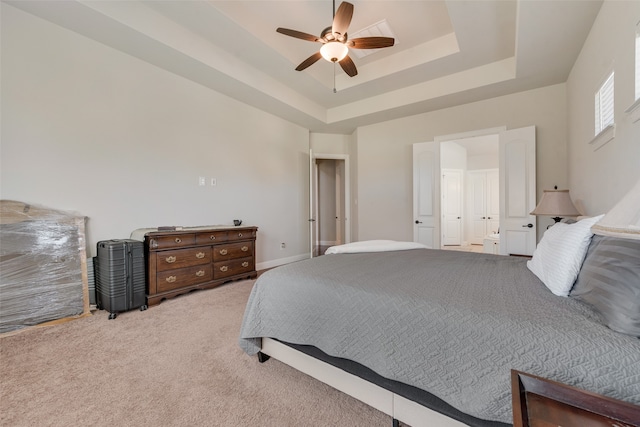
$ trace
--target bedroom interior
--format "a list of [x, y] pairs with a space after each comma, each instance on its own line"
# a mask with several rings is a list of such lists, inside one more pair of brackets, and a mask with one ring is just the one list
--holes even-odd
[[[632, 1], [472, 1], [356, 2], [350, 29], [356, 30], [385, 18], [394, 32], [395, 45], [362, 58], [349, 50], [359, 74], [350, 77], [347, 69], [323, 60], [300, 72], [293, 68], [319, 46], [276, 33], [277, 26], [315, 32], [324, 27], [330, 2], [208, 2], [94, 2], [72, 1], [50, 2], [0, 1], [2, 60], [1, 201], [66, 213], [75, 223], [70, 239], [78, 242], [83, 255], [64, 259], [76, 263], [73, 311], [83, 319], [1, 336], [2, 360], [18, 360], [17, 349], [33, 352], [33, 366], [39, 366], [48, 336], [59, 339], [78, 322], [97, 322], [103, 311], [88, 314], [90, 276], [85, 265], [95, 254], [98, 241], [130, 238], [134, 230], [171, 226], [186, 231], [200, 227], [234, 228], [233, 218], [242, 218], [242, 226], [257, 227], [251, 264], [260, 275], [254, 292], [277, 275], [313, 261], [333, 271], [335, 258], [360, 254], [322, 256], [312, 261], [315, 238], [326, 245], [355, 242], [416, 242], [415, 147], [442, 145], [446, 138], [534, 130], [534, 168], [499, 167], [500, 175], [521, 177], [533, 199], [515, 229], [486, 223], [474, 239], [485, 254], [449, 254], [499, 260], [527, 283], [543, 284], [529, 300], [561, 305], [556, 315], [584, 319], [622, 360], [620, 368], [629, 378], [581, 377], [586, 388], [639, 404], [640, 362], [633, 355], [639, 341], [625, 338], [630, 326], [623, 310], [609, 309], [622, 296], [633, 302], [634, 272], [620, 273], [618, 289], [594, 279], [612, 259], [603, 254], [615, 249], [625, 264], [635, 244], [624, 245], [606, 232], [567, 251], [584, 255], [586, 268], [558, 252], [558, 241], [583, 233], [586, 223], [556, 224], [550, 216], [530, 214], [548, 188], [570, 189], [573, 204], [589, 220], [607, 214], [592, 230], [612, 229], [626, 215], [623, 242], [638, 223], [637, 198], [625, 201], [637, 211], [625, 215], [617, 204], [640, 179], [640, 52], [640, 3]], [[494, 413], [439, 388], [436, 393], [454, 409], [435, 408], [449, 415], [437, 425], [508, 425], [511, 391], [501, 370]], [[336, 205], [320, 203], [339, 219], [328, 236], [314, 228], [313, 156], [335, 161], [327, 175], [339, 176], [337, 164], [345, 160], [344, 187], [329, 195]], [[319, 354], [266, 338], [262, 353], [275, 359], [263, 365], [243, 354], [236, 342], [224, 343], [249, 372], [286, 369], [281, 360], [312, 376]], [[392, 409], [363, 400], [379, 412], [349, 399], [344, 405], [384, 426], [392, 420], [415, 426], [423, 424], [424, 397], [411, 398], [391, 389]], [[95, 327], [99, 330], [125, 319], [137, 326], [147, 314], [177, 307], [190, 317], [203, 318], [205, 307], [189, 312], [190, 301], [242, 287], [248, 294], [252, 279], [168, 299], [144, 312], [132, 312]], [[3, 417], [15, 425], [30, 424], [29, 413], [17, 410], [33, 392], [43, 404], [38, 378], [2, 362], [2, 373], [24, 374], [30, 380], [3, 389]], [[594, 92], [615, 69], [614, 124], [594, 136]], [[1, 265], [3, 308], [7, 307], [10, 263], [22, 249], [16, 244], [7, 245], [3, 234]], [[524, 259], [493, 254], [525, 254], [511, 236], [529, 223], [534, 246]], [[36, 369], [48, 388], [65, 383], [64, 391], [87, 375], [67, 371], [54, 378]], [[428, 253], [447, 238], [438, 212], [426, 248], [398, 251]], [[521, 370], [576, 385], [575, 373], [548, 372], [533, 363]], [[467, 196], [462, 201], [461, 243], [471, 241], [472, 217]], [[433, 208], [440, 213], [443, 166], [439, 165], [431, 182]], [[493, 173], [494, 165], [473, 166], [469, 159], [459, 168], [468, 186], [474, 170]], [[240, 408], [228, 418], [233, 426], [247, 421]], [[234, 311], [233, 334], [236, 341], [243, 313]], [[575, 293], [549, 276], [576, 281]], [[513, 200], [500, 198], [500, 222]], [[81, 347], [102, 348], [82, 337], [73, 339]], [[83, 409], [67, 414], [81, 421], [90, 413]], [[7, 222], [4, 210], [0, 230], [21, 228]], [[159, 330], [140, 341], [163, 341]], [[383, 253], [362, 258], [373, 267], [387, 262], [371, 262]], [[104, 396], [103, 386], [97, 385], [87, 396]], [[285, 405], [282, 410], [297, 421], [296, 409]], [[275, 413], [266, 400], [258, 411]], [[218, 397], [205, 392], [197, 404]], [[56, 251], [37, 259], [61, 259]], [[594, 293], [605, 292], [612, 300], [594, 298]], [[126, 360], [124, 346], [114, 360]], [[541, 335], [552, 334], [539, 320]], [[166, 365], [170, 353], [154, 362]], [[490, 286], [478, 301], [497, 290]], [[171, 322], [170, 317], [159, 317], [159, 325]], [[335, 361], [326, 360], [328, 376]], [[188, 335], [188, 324], [176, 336]], [[583, 342], [587, 354], [592, 337]], [[400, 388], [411, 383], [402, 376]], [[213, 366], [204, 376], [216, 375]]]

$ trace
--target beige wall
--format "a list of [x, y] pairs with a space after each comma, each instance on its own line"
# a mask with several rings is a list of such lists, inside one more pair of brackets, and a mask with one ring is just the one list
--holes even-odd
[[[2, 104], [1, 197], [75, 212], [88, 217], [88, 249], [94, 254], [97, 240], [128, 237], [133, 229], [166, 225], [188, 226], [232, 223], [238, 217], [245, 224], [258, 226], [257, 261], [263, 268], [295, 259], [308, 252], [308, 130], [241, 103], [156, 67], [6, 5], [2, 3]], [[199, 176], [205, 177], [207, 186], [198, 186]], [[217, 186], [210, 186], [211, 177], [217, 180]], [[280, 250], [280, 242], [286, 242], [286, 249]]]
[[348, 135], [336, 134], [314, 133], [310, 133], [310, 148], [313, 150], [314, 154], [322, 154], [343, 155], [348, 154], [349, 148], [350, 138]]
[[[568, 104], [569, 154], [569, 181], [572, 196], [577, 203], [584, 207], [586, 214], [593, 215], [605, 212], [630, 189], [640, 177], [640, 121], [633, 123], [629, 114], [624, 111], [634, 103], [635, 84], [634, 79], [635, 25], [640, 19], [640, 1], [605, 1], [567, 81]], [[594, 95], [610, 70], [615, 70], [614, 110], [616, 127], [614, 139], [595, 151], [589, 143], [594, 138]]]
[[431, 141], [436, 137], [504, 126], [509, 129], [535, 125], [537, 137], [537, 190], [539, 198], [544, 188], [566, 187], [568, 183], [566, 141], [566, 92], [564, 83], [552, 86], [445, 109], [359, 128], [357, 135], [358, 165], [358, 203], [357, 232], [360, 240], [377, 239], [413, 240], [412, 189], [412, 143]]

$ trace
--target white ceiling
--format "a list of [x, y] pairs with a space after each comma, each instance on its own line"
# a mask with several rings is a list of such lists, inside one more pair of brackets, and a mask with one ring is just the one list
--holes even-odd
[[319, 49], [320, 44], [285, 36], [274, 31], [278, 26], [317, 35], [332, 22], [333, 5], [331, 0], [177, 1], [41, 1], [22, 0], [5, 2], [167, 70], [317, 132], [351, 133], [359, 126], [558, 83], [565, 82], [603, 0], [418, 0], [402, 1], [352, 0], [355, 10], [349, 29], [352, 33], [385, 19], [396, 37], [396, 45], [362, 58], [350, 54], [360, 73], [352, 79], [336, 66], [334, 94], [334, 64], [321, 60], [300, 73], [294, 70], [298, 64]]

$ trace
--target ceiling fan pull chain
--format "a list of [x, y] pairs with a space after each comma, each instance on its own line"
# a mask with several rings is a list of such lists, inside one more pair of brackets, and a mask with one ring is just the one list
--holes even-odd
[[337, 93], [336, 84], [336, 62], [333, 62], [333, 93]]

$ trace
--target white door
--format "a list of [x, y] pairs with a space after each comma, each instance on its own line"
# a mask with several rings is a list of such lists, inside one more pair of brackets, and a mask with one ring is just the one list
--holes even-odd
[[310, 148], [309, 153], [309, 183], [310, 187], [309, 192], [309, 220], [310, 248], [310, 257], [318, 256], [317, 251], [318, 246], [317, 241], [317, 229], [316, 225], [317, 211], [317, 167], [315, 159], [313, 155], [313, 152]]
[[343, 244], [344, 226], [345, 226], [344, 219], [344, 182], [343, 178], [344, 174], [344, 161], [336, 160], [335, 163], [336, 163], [335, 167], [336, 171], [335, 176], [335, 193], [336, 215], [335, 219], [336, 223], [336, 245]]
[[498, 233], [500, 225], [500, 196], [499, 173], [498, 169], [486, 172], [487, 199], [486, 200], [487, 234]]
[[499, 213], [500, 205], [499, 174], [498, 169], [494, 170], [481, 170], [471, 171], [468, 173], [469, 181], [470, 200], [471, 230], [469, 241], [473, 244], [483, 244], [485, 236], [499, 232]]
[[414, 241], [425, 244], [428, 248], [440, 249], [440, 143], [431, 142], [413, 144], [413, 185]]
[[442, 215], [443, 219], [442, 236], [442, 245], [462, 245], [462, 170], [442, 169]]
[[535, 126], [505, 131], [500, 133], [499, 150], [500, 155], [499, 166], [500, 206], [500, 253], [504, 255], [532, 255], [536, 245], [536, 225], [535, 217], [529, 214], [535, 207], [536, 189]]
[[469, 189], [471, 201], [470, 212], [471, 219], [470, 224], [469, 242], [472, 244], [482, 244], [487, 232], [486, 206], [487, 202], [487, 185], [486, 174], [483, 172], [470, 171], [469, 174]]

